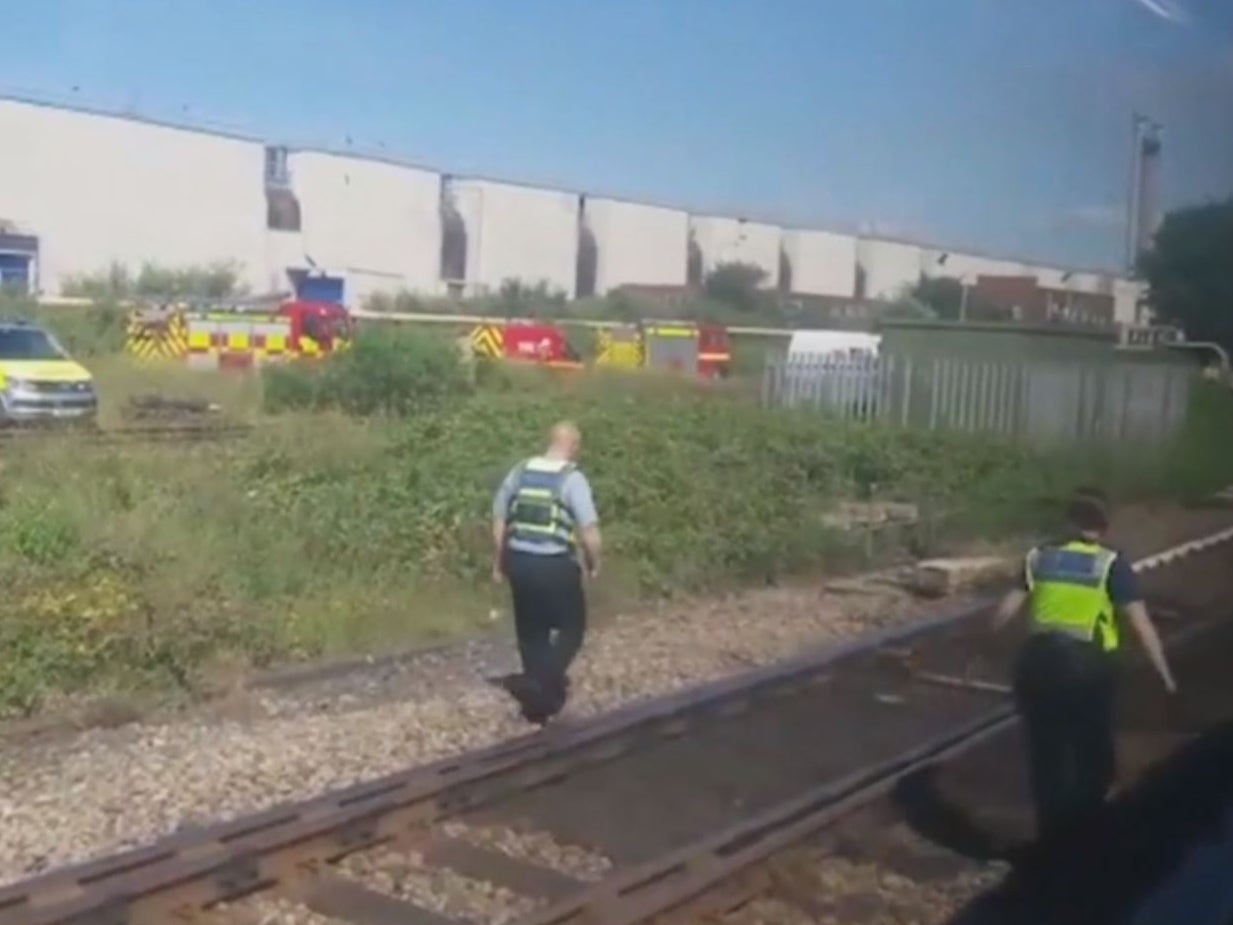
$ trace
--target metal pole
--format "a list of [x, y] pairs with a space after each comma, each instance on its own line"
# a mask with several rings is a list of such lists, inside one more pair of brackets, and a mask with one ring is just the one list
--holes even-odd
[[1162, 145], [1162, 127], [1157, 121], [1145, 119], [1139, 147], [1139, 184], [1137, 196], [1136, 233], [1135, 255], [1136, 260], [1151, 247], [1155, 229], [1158, 196], [1159, 170]]
[[1132, 155], [1129, 176], [1126, 225], [1126, 268], [1132, 274], [1136, 268], [1137, 256], [1136, 250], [1139, 204], [1140, 175], [1142, 166], [1141, 161], [1141, 147], [1142, 127], [1145, 120], [1143, 116], [1136, 112], [1132, 116]]

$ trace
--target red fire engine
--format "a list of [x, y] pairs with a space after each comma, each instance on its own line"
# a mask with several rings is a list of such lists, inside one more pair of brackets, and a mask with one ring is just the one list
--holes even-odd
[[[596, 365], [624, 369], [658, 369], [696, 375], [705, 379], [726, 377], [732, 364], [728, 331], [721, 325], [687, 322], [644, 322], [636, 325], [616, 325], [600, 329], [596, 335]], [[535, 363], [558, 368], [580, 368], [583, 363], [561, 328], [553, 324], [533, 322], [483, 323], [472, 330], [468, 341], [476, 356]]]
[[284, 301], [279, 296], [254, 299], [166, 304], [137, 309], [130, 318], [126, 347], [130, 353], [143, 358], [160, 357], [183, 360], [195, 368], [243, 368], [270, 361], [326, 355], [350, 343], [354, 333], [353, 322], [346, 310], [338, 304], [296, 300]]
[[551, 324], [512, 322], [503, 324], [481, 324], [472, 331], [469, 338], [471, 347], [475, 354], [482, 357], [532, 363], [557, 368], [577, 369], [582, 367], [582, 361], [561, 329]]

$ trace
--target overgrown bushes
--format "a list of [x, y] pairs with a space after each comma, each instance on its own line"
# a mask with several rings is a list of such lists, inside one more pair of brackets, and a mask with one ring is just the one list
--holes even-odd
[[23, 320], [41, 325], [49, 329], [73, 356], [79, 358], [114, 355], [123, 349], [127, 326], [128, 311], [110, 302], [93, 303], [86, 306], [43, 308], [31, 299], [0, 295], [0, 320]]
[[868, 318], [851, 318], [830, 298], [781, 292], [761, 286], [767, 273], [757, 267], [742, 263], [724, 263], [713, 268], [698, 286], [666, 287], [658, 293], [633, 287], [591, 297], [570, 299], [544, 285], [529, 286], [510, 280], [493, 294], [464, 298], [431, 298], [408, 292], [374, 294], [367, 299], [363, 308], [376, 313], [426, 313], [494, 317], [531, 317], [561, 322], [602, 320], [631, 322], [668, 317], [681, 320], [704, 321], [737, 326], [794, 328], [864, 324], [881, 316], [903, 316], [904, 307], [882, 302], [867, 303]]
[[139, 298], [225, 298], [243, 294], [246, 290], [242, 277], [240, 265], [232, 261], [221, 261], [210, 264], [170, 267], [148, 262], [143, 263], [136, 275], [123, 263], [114, 262], [99, 272], [71, 274], [62, 281], [61, 291], [64, 296], [104, 301], [117, 301]]
[[460, 349], [435, 333], [404, 329], [384, 331], [360, 330], [353, 345], [331, 357], [326, 363], [307, 361], [267, 369], [264, 374], [265, 407], [273, 413], [291, 410], [337, 410], [356, 415], [385, 414], [403, 416], [433, 406], [444, 398], [461, 394], [468, 389], [471, 381], [460, 359]]
[[470, 381], [449, 343], [408, 332], [391, 339], [368, 336], [322, 365], [270, 370], [265, 379], [267, 407], [277, 412], [243, 443], [191, 448], [25, 443], [5, 448], [0, 494], [0, 578], [7, 592], [0, 633], [7, 669], [0, 673], [0, 705], [29, 710], [57, 691], [152, 684], [191, 688], [217, 666], [258, 664], [341, 649], [375, 649], [481, 624], [499, 591], [485, 580], [489, 560], [487, 516], [492, 490], [509, 465], [537, 447], [554, 419], [576, 418], [584, 433], [583, 463], [594, 484], [610, 549], [609, 571], [595, 592], [609, 600], [707, 588], [825, 564], [849, 551], [824, 518], [838, 499], [869, 496], [918, 501], [929, 511], [959, 511], [970, 529], [1008, 530], [1052, 515], [1044, 503], [1082, 480], [1111, 479], [1115, 491], [1209, 489], [1230, 476], [1227, 393], [1206, 395], [1180, 451], [1147, 464], [1138, 456], [1046, 453], [970, 436], [922, 433], [843, 424], [809, 412], [764, 412], [742, 398], [684, 383], [669, 385], [647, 375], [554, 377], [542, 371], [494, 367]]

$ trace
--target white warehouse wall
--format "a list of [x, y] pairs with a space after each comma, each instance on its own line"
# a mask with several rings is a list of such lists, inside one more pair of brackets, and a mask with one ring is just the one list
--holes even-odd
[[[292, 292], [292, 283], [287, 272], [287, 268], [307, 268], [302, 236], [299, 232], [287, 231], [268, 231], [265, 237], [265, 277], [256, 288], [259, 293]], [[349, 296], [349, 287], [345, 287], [344, 296]], [[330, 270], [324, 267], [320, 269]]]
[[1113, 280], [1114, 314], [1114, 322], [1121, 324], [1138, 324], [1141, 320], [1139, 316], [1139, 302], [1145, 295], [1146, 286], [1140, 282], [1122, 278]]
[[689, 218], [685, 211], [618, 200], [587, 197], [585, 205], [586, 222], [595, 240], [597, 249], [596, 294], [602, 295], [622, 285], [683, 286], [687, 283]]
[[570, 297], [574, 296], [577, 264], [579, 199], [576, 194], [485, 180], [459, 179], [452, 183], [456, 206], [466, 225], [467, 237], [467, 286], [470, 291], [497, 291], [506, 279], [515, 279], [532, 286], [542, 281]]
[[1089, 271], [1081, 271], [1072, 273], [1069, 279], [1063, 285], [1073, 291], [1078, 292], [1108, 295], [1113, 295], [1112, 279], [1108, 275]]
[[[301, 251], [323, 270], [344, 277], [347, 303], [355, 305], [375, 291], [409, 290], [426, 293], [437, 292], [441, 249], [441, 225], [438, 213], [441, 177], [435, 172], [368, 159], [314, 151], [291, 152], [288, 159], [292, 189], [301, 205]], [[295, 266], [307, 267], [303, 257]]]
[[765, 271], [763, 288], [775, 288], [778, 284], [781, 229], [776, 226], [720, 216], [692, 216], [690, 222], [694, 238], [702, 254], [702, 269], [704, 275], [720, 264], [738, 262], [756, 265]]
[[0, 99], [0, 216], [40, 239], [39, 284], [45, 294], [58, 294], [65, 275], [103, 271], [115, 260], [126, 264], [135, 272], [146, 261], [173, 268], [233, 259], [242, 264], [245, 281], [259, 290], [267, 284], [262, 144], [109, 116], [98, 115]]
[[[977, 276], [1017, 276], [1032, 275], [1030, 269], [1019, 261], [989, 257], [936, 248], [925, 248], [922, 253], [922, 266], [926, 275], [946, 277], [975, 283]], [[945, 255], [945, 264], [938, 261]]]
[[1025, 275], [1030, 275], [1034, 277], [1040, 287], [1048, 289], [1064, 289], [1068, 283], [1065, 278], [1067, 270], [1035, 264], [1025, 266]]
[[788, 230], [783, 233], [783, 247], [791, 267], [791, 289], [793, 293], [851, 298], [855, 295], [856, 268], [858, 243], [855, 237], [831, 232], [808, 230]]
[[[263, 142], [108, 115], [0, 98], [0, 218], [39, 238], [38, 283], [44, 294], [57, 295], [65, 275], [103, 271], [115, 260], [137, 271], [144, 261], [175, 268], [227, 260], [241, 264], [244, 281], [258, 292], [287, 286], [286, 269], [313, 260], [326, 272], [344, 276], [351, 305], [377, 289], [440, 293], [440, 175], [433, 171], [340, 153], [293, 151], [288, 158], [292, 188], [301, 206], [302, 232], [267, 231]], [[679, 210], [600, 197], [587, 199], [588, 221], [598, 245], [597, 290], [602, 293], [625, 283], [672, 286], [686, 282], [690, 230], [702, 252], [704, 271], [726, 261], [751, 262], [766, 271], [765, 286], [778, 285], [781, 242], [793, 266], [792, 289], [804, 294], [853, 296], [857, 257], [864, 270], [866, 296], [888, 298], [916, 282], [921, 272], [951, 276], [1033, 274], [1045, 288], [1114, 296], [1118, 321], [1133, 320], [1136, 287], [1120, 277], [955, 252], [938, 268], [939, 247], [811, 230], [783, 232], [776, 226], [721, 216], [689, 216]], [[452, 183], [467, 229], [469, 291], [496, 290], [506, 278], [547, 285], [571, 295], [575, 291], [579, 197], [573, 193], [489, 180], [463, 179]]]
[[898, 296], [905, 287], [916, 286], [923, 268], [924, 252], [920, 246], [902, 242], [863, 238], [857, 243], [858, 258], [865, 275], [865, 297], [877, 299], [892, 299]]
[[1116, 295], [1117, 286], [1131, 281], [1113, 275], [1092, 271], [1086, 271], [1055, 267], [1033, 265], [1027, 267], [1027, 273], [1036, 277], [1038, 284], [1043, 288], [1104, 295]]

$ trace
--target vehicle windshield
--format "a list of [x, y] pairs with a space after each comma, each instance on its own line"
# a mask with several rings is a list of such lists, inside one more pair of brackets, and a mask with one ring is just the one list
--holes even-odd
[[28, 329], [15, 328], [0, 330], [0, 360], [25, 361], [63, 360], [67, 358], [63, 350], [49, 334], [41, 330], [32, 328]]

